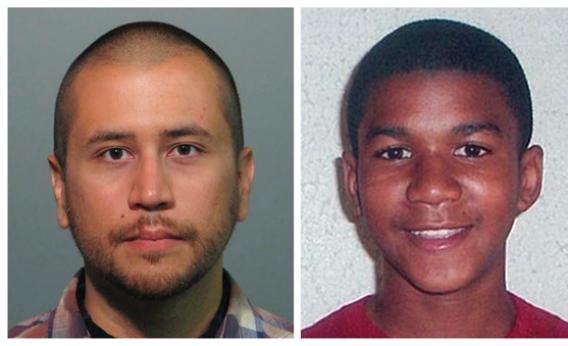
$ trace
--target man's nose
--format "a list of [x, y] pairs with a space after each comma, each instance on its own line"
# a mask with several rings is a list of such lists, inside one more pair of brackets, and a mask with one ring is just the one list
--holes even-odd
[[158, 158], [145, 158], [140, 161], [136, 170], [129, 196], [129, 205], [131, 209], [142, 209], [146, 211], [158, 211], [172, 208], [174, 205], [174, 196], [172, 186], [166, 170], [165, 163]]
[[423, 203], [431, 205], [438, 205], [450, 201], [456, 201], [460, 199], [462, 194], [462, 188], [455, 176], [453, 169], [444, 158], [424, 157], [414, 168], [413, 175], [410, 184], [407, 189], [407, 197], [409, 201], [416, 203]]

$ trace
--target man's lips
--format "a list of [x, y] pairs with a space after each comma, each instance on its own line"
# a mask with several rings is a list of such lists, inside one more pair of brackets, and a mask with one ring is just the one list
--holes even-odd
[[445, 225], [427, 225], [413, 226], [407, 229], [405, 233], [407, 234], [409, 240], [416, 246], [424, 250], [433, 251], [449, 249], [457, 246], [465, 240], [473, 227], [471, 224], [462, 225], [450, 224]]
[[129, 248], [136, 251], [149, 252], [165, 252], [170, 250], [181, 244], [183, 240], [183, 237], [178, 236], [166, 229], [161, 228], [157, 229], [149, 228], [144, 228], [132, 236], [127, 236], [124, 240], [124, 244]]
[[182, 238], [173, 234], [173, 233], [167, 230], [163, 229], [159, 229], [153, 230], [144, 229], [139, 232], [133, 235], [127, 237], [124, 241], [133, 241], [137, 240], [150, 241], [157, 241], [165, 239], [181, 240]]
[[463, 232], [464, 232], [470, 228], [469, 224], [468, 226], [462, 226], [452, 227], [448, 226], [436, 227], [425, 227], [409, 229], [408, 231], [414, 236], [419, 237], [426, 239], [447, 239]]

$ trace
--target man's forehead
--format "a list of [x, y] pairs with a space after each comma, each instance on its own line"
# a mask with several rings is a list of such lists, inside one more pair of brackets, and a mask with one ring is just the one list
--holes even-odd
[[207, 76], [213, 79], [219, 79], [216, 66], [211, 61], [202, 51], [180, 51], [175, 54], [159, 56], [140, 57], [131, 59], [127, 59], [120, 57], [101, 55], [96, 55], [88, 58], [79, 65], [74, 73], [71, 85], [77, 80], [83, 80], [87, 77], [91, 77], [105, 70], [113, 70], [115, 74], [125, 73], [130, 71], [143, 72], [160, 69], [166, 66], [176, 70], [179, 74], [196, 69], [207, 72]]
[[[74, 98], [80, 97], [87, 91], [95, 91], [92, 96], [103, 95], [105, 90], [96, 90], [100, 85], [109, 88], [118, 88], [119, 93], [115, 96], [121, 96], [120, 91], [129, 92], [134, 88], [126, 89], [125, 86], [135, 86], [140, 83], [153, 83], [153, 88], [148, 88], [149, 93], [159, 91], [170, 85], [174, 87], [172, 91], [180, 93], [186, 92], [188, 88], [195, 86], [214, 97], [218, 97], [220, 92], [219, 85], [221, 81], [216, 70], [206, 57], [194, 54], [190, 56], [176, 56], [156, 64], [144, 64], [102, 61], [87, 64], [81, 67], [74, 77], [70, 86], [70, 95]], [[174, 83], [182, 83], [182, 85], [174, 85]]]
[[82, 127], [92, 131], [107, 130], [118, 132], [130, 132], [147, 127], [156, 133], [177, 128], [197, 127], [195, 125], [212, 132], [218, 132], [219, 122], [226, 122], [218, 82], [214, 71], [202, 69], [204, 62], [198, 60], [192, 71], [185, 70], [186, 76], [180, 76], [179, 71], [183, 74], [183, 68], [192, 61], [171, 61], [160, 64], [155, 71], [144, 70], [137, 67], [112, 64], [93, 66], [81, 74], [73, 87], [73, 123], [83, 123]]
[[[187, 99], [187, 103], [195, 103], [193, 99], [197, 97], [210, 99], [209, 107], [214, 107], [218, 110], [224, 110], [224, 101], [226, 97], [226, 89], [217, 69], [204, 54], [189, 56], [177, 56], [163, 61], [158, 64], [145, 65], [101, 61], [83, 66], [74, 77], [69, 88], [68, 107], [73, 109], [95, 98], [101, 98], [105, 96], [115, 102], [119, 102], [121, 97], [133, 97], [132, 106], [136, 106], [135, 97], [139, 97], [143, 100], [148, 98], [143, 95], [135, 95], [139, 92], [156, 95], [162, 92], [164, 101], [169, 97], [178, 95], [180, 100]], [[145, 89], [143, 84], [153, 84]], [[112, 95], [104, 95], [112, 89]]]

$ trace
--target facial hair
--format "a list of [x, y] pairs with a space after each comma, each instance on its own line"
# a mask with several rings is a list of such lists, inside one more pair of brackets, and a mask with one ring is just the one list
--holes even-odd
[[[152, 301], [166, 299], [181, 294], [190, 288], [204, 276], [219, 259], [231, 235], [237, 219], [238, 207], [238, 199], [235, 191], [226, 212], [219, 211], [214, 219], [207, 225], [207, 229], [198, 229], [190, 222], [177, 222], [161, 214], [145, 214], [134, 222], [113, 228], [106, 236], [98, 236], [96, 230], [87, 230], [86, 225], [82, 225], [79, 218], [72, 209], [68, 210], [71, 231], [76, 244], [84, 259], [87, 274], [92, 279], [94, 284], [102, 289], [109, 284], [131, 296], [138, 299]], [[144, 226], [158, 227], [167, 229], [170, 234], [188, 244], [193, 254], [193, 260], [181, 260], [164, 267], [157, 275], [144, 275], [144, 273], [136, 273], [131, 270], [120, 265], [114, 256], [116, 251], [129, 239], [136, 236]], [[138, 255], [149, 267], [159, 265], [167, 254], [160, 252], [147, 252]]]

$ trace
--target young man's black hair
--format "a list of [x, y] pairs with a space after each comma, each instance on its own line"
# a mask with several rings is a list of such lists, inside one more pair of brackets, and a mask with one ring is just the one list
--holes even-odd
[[367, 100], [368, 92], [371, 86], [395, 74], [423, 70], [453, 70], [483, 74], [497, 81], [503, 88], [520, 129], [519, 151], [524, 150], [529, 144], [532, 132], [532, 108], [529, 87], [521, 65], [512, 51], [502, 42], [491, 34], [469, 25], [449, 20], [437, 19], [428, 19], [407, 24], [392, 32], [374, 46], [365, 56], [357, 67], [347, 101], [347, 113], [349, 137], [354, 155], [358, 154], [357, 134], [359, 125], [364, 114], [363, 109]]

